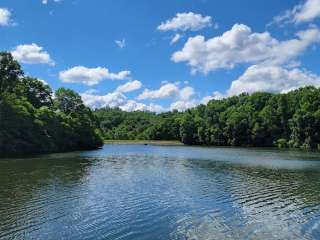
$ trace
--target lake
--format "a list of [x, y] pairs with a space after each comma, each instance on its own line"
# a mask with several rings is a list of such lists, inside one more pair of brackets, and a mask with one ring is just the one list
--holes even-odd
[[0, 160], [0, 239], [146, 239], [150, 240], [187, 239], [197, 240], [206, 239], [320, 239], [320, 153], [269, 149], [222, 148], [189, 147], [181, 146], [105, 145], [102, 150], [45, 155], [27, 158]]

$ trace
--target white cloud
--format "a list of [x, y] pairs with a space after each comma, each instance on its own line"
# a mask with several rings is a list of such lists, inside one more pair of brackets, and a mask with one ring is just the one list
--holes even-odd
[[277, 16], [273, 19], [273, 23], [287, 23], [292, 22], [297, 23], [310, 22], [319, 17], [320, 17], [320, 0], [306, 0], [302, 5], [302, 3], [297, 5], [293, 7], [293, 9], [285, 11], [284, 14]]
[[133, 100], [127, 99], [127, 97], [121, 93], [116, 91], [115, 92], [109, 93], [105, 95], [95, 95], [92, 93], [86, 92], [82, 94], [81, 95], [82, 98], [84, 103], [88, 106], [95, 109], [95, 108], [108, 107], [115, 108], [117, 107], [125, 111], [142, 111], [161, 112], [165, 110], [162, 106], [150, 103], [149, 105], [143, 103], [137, 102]]
[[246, 70], [244, 74], [237, 79], [238, 80], [233, 81], [227, 93], [228, 96], [237, 95], [244, 92], [251, 93], [259, 91], [272, 92], [279, 92], [283, 93], [305, 86], [309, 85], [320, 86], [320, 76], [318, 76], [309, 72], [298, 69], [289, 69], [289, 70], [279, 66], [275, 66], [253, 65]]
[[121, 48], [121, 49], [125, 47], [126, 45], [125, 39], [121, 39], [123, 40], [115, 40], [115, 44], [120, 48]]
[[319, 17], [320, 17], [320, 0], [307, 0], [305, 4], [297, 11], [294, 17], [294, 18], [297, 23], [302, 22], [306, 22], [311, 21], [316, 18]]
[[127, 103], [127, 99], [126, 96], [119, 92], [115, 92], [109, 93], [105, 95], [95, 95], [91, 93], [86, 93], [88, 92], [81, 94], [82, 99], [84, 103], [88, 106], [92, 108], [99, 108], [108, 106], [112, 108], [118, 107]]
[[132, 81], [131, 81], [119, 86], [116, 90], [116, 91], [126, 93], [126, 92], [130, 92], [140, 89], [142, 87], [142, 83], [140, 81], [136, 80]]
[[286, 93], [301, 87], [309, 86], [313, 86], [320, 87], [320, 76], [319, 76], [308, 71], [295, 68], [289, 69], [281, 66], [275, 65], [258, 64], [250, 66], [240, 77], [232, 82], [228, 90], [224, 94], [218, 91], [214, 91], [212, 95], [203, 97], [199, 102], [203, 104], [207, 104], [212, 99], [218, 100], [243, 93], [247, 93], [251, 94], [255, 92]]
[[152, 103], [148, 103], [148, 104], [131, 99], [128, 99], [118, 88], [114, 92], [108, 93], [105, 95], [97, 95], [97, 90], [91, 89], [81, 94], [83, 100], [86, 105], [92, 108], [110, 107], [113, 108], [117, 107], [125, 111], [145, 111], [158, 112], [156, 113], [172, 110], [184, 111], [187, 109], [192, 108], [196, 106], [201, 103], [198, 99], [194, 98], [195, 92], [193, 88], [189, 86], [187, 86], [181, 89], [178, 88], [175, 84], [169, 83], [168, 85], [174, 88], [173, 86], [176, 86], [176, 90], [173, 91], [161, 90], [165, 92], [160, 94], [161, 88], [152, 92], [156, 95], [150, 95], [136, 98], [140, 100], [148, 99], [165, 98], [166, 96], [175, 100], [167, 107], [161, 106], [161, 105]]
[[136, 98], [140, 100], [149, 99], [154, 99], [169, 98], [186, 100], [193, 96], [194, 94], [194, 89], [188, 86], [181, 89], [175, 84], [171, 83], [167, 83], [163, 85], [159, 88], [160, 89], [154, 90], [145, 89], [143, 93], [140, 94], [140, 95]]
[[294, 60], [300, 54], [311, 44], [320, 41], [320, 32], [318, 28], [313, 27], [297, 33], [297, 38], [284, 41], [279, 41], [271, 36], [269, 32], [259, 33], [253, 33], [248, 26], [241, 24], [235, 24], [232, 29], [219, 36], [206, 40], [204, 36], [199, 35], [188, 39], [182, 50], [178, 51], [173, 54], [172, 59], [175, 62], [186, 62], [192, 69], [192, 73], [199, 72], [207, 73], [220, 68], [233, 68], [236, 64], [245, 63], [257, 63], [262, 62], [276, 64], [287, 64]]
[[169, 110], [174, 110], [183, 111], [189, 108], [195, 107], [197, 104], [197, 100], [191, 98], [195, 95], [195, 91], [192, 87], [188, 86], [184, 87], [180, 89], [178, 86], [180, 84], [166, 83], [159, 88], [160, 89], [154, 90], [145, 89], [145, 91], [136, 98], [140, 100], [149, 99], [153, 99], [170, 98], [175, 100], [176, 101], [170, 104]]
[[8, 26], [12, 23], [11, 16], [11, 12], [6, 8], [0, 8], [0, 26]]
[[246, 70], [242, 76], [232, 82], [228, 90], [224, 93], [216, 91], [210, 96], [206, 96], [199, 100], [192, 98], [180, 99], [170, 105], [169, 109], [172, 110], [184, 111], [189, 108], [192, 108], [200, 104], [207, 104], [211, 99], [219, 100], [228, 97], [241, 94], [245, 92], [250, 94], [256, 92], [261, 92], [284, 93], [294, 90], [301, 87], [312, 86], [320, 87], [320, 76], [307, 71], [296, 68], [291, 69], [287, 69], [281, 66], [260, 64], [251, 66]]
[[162, 106], [154, 104], [152, 104], [152, 103], [148, 105], [134, 101], [135, 100], [128, 100], [127, 103], [119, 107], [124, 111], [130, 111], [128, 112], [135, 111], [143, 111], [158, 112], [156, 113], [162, 112], [165, 110]]
[[[49, 0], [42, 0], [42, 4], [44, 4], [44, 5], [48, 4]], [[59, 2], [62, 2], [64, 0], [54, 0], [52, 1], [57, 3]]]
[[18, 61], [22, 63], [29, 64], [47, 64], [52, 65], [56, 64], [54, 62], [51, 58], [48, 52], [44, 51], [42, 47], [34, 43], [30, 44], [20, 45], [18, 45], [12, 52], [13, 57]]
[[196, 14], [192, 12], [188, 12], [190, 13], [177, 13], [175, 17], [171, 19], [161, 23], [161, 25], [159, 25], [157, 29], [161, 31], [168, 31], [172, 30], [175, 31], [179, 30], [184, 31], [189, 31], [187, 30], [195, 31], [200, 30], [204, 28], [212, 25], [212, 20], [210, 16], [203, 16], [200, 14]]
[[179, 33], [175, 34], [175, 36], [171, 39], [170, 44], [172, 45], [179, 41], [181, 38], [182, 37], [181, 34], [177, 34]]
[[149, 90], [147, 89], [136, 98], [142, 100], [147, 99], [170, 98], [175, 99], [167, 108], [152, 103], [150, 104], [146, 104], [129, 99], [117, 89], [115, 92], [100, 96], [92, 95], [96, 92], [86, 92], [82, 94], [85, 104], [93, 108], [98, 108], [107, 106], [112, 107], [118, 107], [125, 111], [143, 111], [162, 112], [168, 110], [174, 110], [183, 111], [195, 107], [200, 104], [206, 104], [213, 99], [217, 100], [245, 92], [252, 93], [259, 91], [267, 92], [284, 93], [302, 87], [310, 85], [320, 87], [320, 76], [314, 74], [305, 70], [297, 69], [299, 68], [287, 69], [281, 66], [260, 64], [249, 67], [242, 76], [232, 82], [230, 88], [224, 93], [216, 91], [210, 96], [206, 96], [201, 99], [195, 98], [195, 92], [193, 88], [189, 86], [184, 87], [180, 89], [177, 84], [167, 83], [156, 90]]
[[153, 90], [145, 89], [143, 93], [140, 94], [140, 95], [136, 98], [140, 100], [147, 99], [151, 99], [168, 98], [172, 98], [176, 97], [179, 93], [179, 89], [175, 84], [171, 83], [168, 83], [163, 85], [157, 90]]
[[100, 82], [105, 79], [116, 80], [122, 80], [128, 78], [130, 74], [130, 71], [122, 71], [118, 73], [112, 73], [106, 68], [101, 67], [93, 68], [89, 68], [82, 66], [77, 66], [64, 71], [63, 71], [59, 73], [59, 77], [63, 82], [72, 83], [80, 83], [85, 84], [90, 86], [98, 84]]
[[200, 101], [201, 104], [207, 104], [209, 101], [214, 99], [215, 100], [219, 100], [225, 97], [224, 96], [224, 95], [218, 91], [215, 91], [211, 96], [207, 96], [203, 97]]
[[180, 99], [185, 101], [189, 99], [195, 95], [195, 91], [192, 87], [188, 86], [183, 88], [182, 88], [179, 93], [179, 99]]
[[169, 106], [171, 107], [169, 107], [171, 111], [176, 110], [180, 111], [184, 111], [190, 108], [192, 108], [198, 105], [198, 102], [194, 100], [181, 100], [174, 102]]

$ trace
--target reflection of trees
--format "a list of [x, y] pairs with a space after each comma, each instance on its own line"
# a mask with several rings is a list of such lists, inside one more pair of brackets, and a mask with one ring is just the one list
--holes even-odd
[[[66, 214], [62, 211], [68, 211], [68, 206], [59, 206], [62, 208], [52, 212], [49, 205], [55, 201], [60, 201], [63, 197], [68, 198], [72, 198], [72, 193], [78, 185], [87, 174], [88, 168], [92, 162], [88, 159], [71, 156], [66, 158], [58, 157], [63, 155], [58, 155], [53, 157], [52, 156], [29, 159], [23, 159], [19, 160], [15, 159], [4, 160], [0, 161], [0, 237], [8, 234], [12, 231], [16, 231], [23, 230], [23, 228], [41, 221], [45, 212], [53, 217], [59, 214]], [[60, 193], [65, 191], [65, 197]], [[56, 193], [62, 195], [60, 196], [52, 195]], [[68, 201], [63, 202], [68, 204]]]

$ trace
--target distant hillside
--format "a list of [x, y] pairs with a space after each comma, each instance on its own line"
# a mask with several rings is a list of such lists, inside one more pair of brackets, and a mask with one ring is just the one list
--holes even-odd
[[118, 109], [113, 109], [107, 108], [96, 110], [94, 113], [100, 122], [102, 131], [105, 139], [124, 140], [179, 140], [186, 144], [212, 145], [219, 146], [253, 146], [266, 147], [277, 146], [282, 148], [289, 147], [295, 148], [314, 149], [319, 148], [320, 140], [320, 89], [313, 87], [304, 87], [286, 94], [256, 93], [250, 95], [246, 94], [227, 98], [222, 100], [212, 100], [206, 105], [201, 105], [182, 113], [176, 112], [170, 112], [158, 114], [147, 112], [125, 112]]

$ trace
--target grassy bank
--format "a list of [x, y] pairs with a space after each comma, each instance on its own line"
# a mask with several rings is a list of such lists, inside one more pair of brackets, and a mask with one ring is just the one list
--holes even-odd
[[182, 145], [184, 144], [178, 141], [157, 140], [104, 140], [104, 143], [107, 144], [128, 144], [145, 145], [156, 145], [171, 146], [175, 146]]

